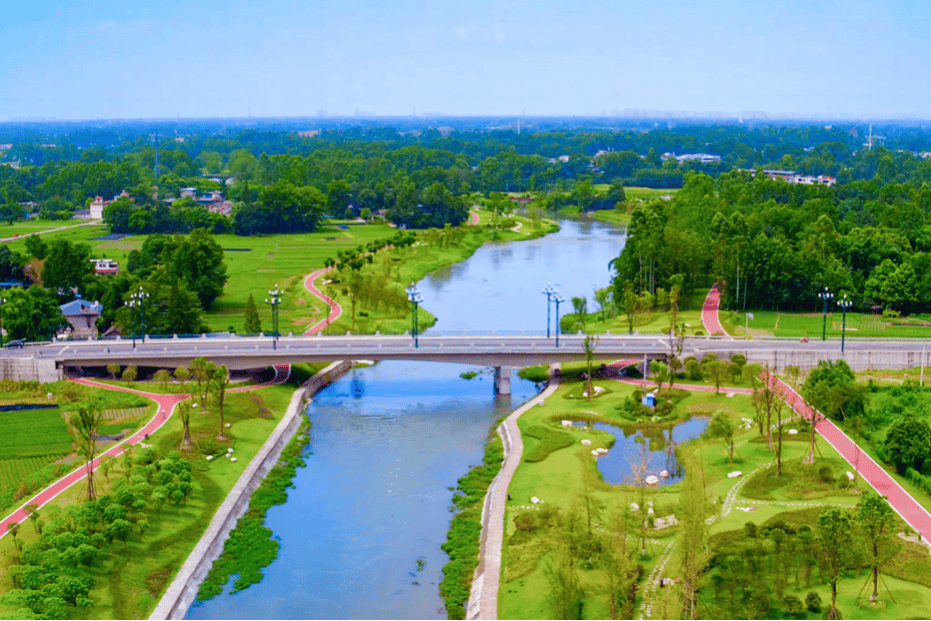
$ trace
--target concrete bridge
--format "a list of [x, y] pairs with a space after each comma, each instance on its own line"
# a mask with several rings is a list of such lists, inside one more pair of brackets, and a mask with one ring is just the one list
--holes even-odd
[[[510, 368], [585, 359], [582, 335], [560, 335], [558, 348], [555, 339], [542, 336], [484, 335], [420, 335], [416, 344], [409, 335], [370, 335], [325, 336], [254, 337], [147, 338], [145, 342], [122, 339], [102, 341], [68, 341], [28, 345], [21, 349], [5, 349], [0, 352], [0, 376], [12, 379], [34, 379], [45, 382], [59, 379], [66, 368], [80, 372], [83, 367], [102, 367], [114, 362], [124, 365], [169, 368], [189, 365], [194, 358], [203, 357], [233, 369], [248, 369], [288, 363], [343, 360], [423, 360], [495, 367], [495, 389], [504, 394], [510, 393]], [[693, 337], [685, 339], [680, 357], [694, 356], [699, 359], [710, 352], [727, 359], [733, 353], [743, 353], [750, 362], [767, 363], [778, 369], [790, 364], [810, 369], [821, 359], [844, 359], [856, 370], [892, 368], [910, 368], [928, 364], [931, 353], [928, 341], [847, 340], [845, 353], [836, 341], [804, 343], [797, 340], [773, 339], [735, 340], [719, 338]], [[669, 337], [663, 336], [600, 335], [594, 354], [597, 360], [633, 359], [666, 360], [672, 351]]]

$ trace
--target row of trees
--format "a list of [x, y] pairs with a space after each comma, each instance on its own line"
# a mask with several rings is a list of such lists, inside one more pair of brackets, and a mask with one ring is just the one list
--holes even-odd
[[883, 196], [891, 186], [882, 187], [872, 182], [859, 183], [857, 187], [833, 190], [822, 186], [792, 186], [784, 182], [730, 172], [716, 179], [703, 175], [687, 175], [684, 188], [669, 201], [657, 201], [632, 213], [627, 244], [614, 264], [618, 274], [614, 282], [615, 295], [629, 287], [638, 295], [667, 285], [673, 276], [683, 274], [683, 293], [687, 296], [696, 288], [717, 282], [725, 309], [768, 308], [791, 310], [813, 309], [819, 302], [818, 294], [826, 287], [839, 299], [846, 294], [860, 309], [876, 305], [907, 312], [931, 310], [931, 186], [900, 185], [892, 196]]

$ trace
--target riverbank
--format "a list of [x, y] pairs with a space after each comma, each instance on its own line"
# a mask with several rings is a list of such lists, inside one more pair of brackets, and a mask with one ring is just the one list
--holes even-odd
[[309, 397], [351, 368], [350, 360], [333, 363], [315, 375], [294, 392], [285, 414], [240, 477], [212, 519], [206, 531], [165, 592], [149, 618], [154, 619], [183, 618], [196, 595], [198, 586], [207, 575], [215, 559], [219, 557], [230, 534], [239, 518], [245, 513], [252, 495], [266, 475], [278, 461], [282, 451], [297, 431], [300, 424], [300, 412]]

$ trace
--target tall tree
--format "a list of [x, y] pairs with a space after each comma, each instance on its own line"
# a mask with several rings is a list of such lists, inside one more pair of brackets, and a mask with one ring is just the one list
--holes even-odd
[[216, 365], [212, 362], [203, 357], [198, 357], [193, 359], [190, 368], [191, 376], [197, 385], [197, 395], [199, 399], [201, 408], [206, 408], [206, 400], [211, 380], [213, 376]]
[[74, 291], [83, 292], [84, 280], [93, 275], [93, 269], [89, 260], [90, 254], [90, 247], [86, 244], [73, 244], [66, 240], [59, 240], [52, 242], [42, 273], [43, 282], [48, 289], [57, 293], [62, 300], [69, 300], [75, 297]]
[[88, 407], [81, 407], [68, 419], [77, 440], [75, 448], [85, 461], [87, 496], [88, 501], [95, 500], [97, 496], [95, 490], [93, 477], [94, 471], [94, 460], [96, 456], [98, 431], [102, 420], [102, 412], [96, 408]]
[[224, 408], [226, 392], [231, 382], [228, 368], [224, 365], [214, 366], [210, 382], [219, 410], [219, 431], [217, 439], [222, 440], [226, 439], [224, 432], [225, 425], [224, 414]]
[[698, 593], [701, 579], [711, 555], [709, 544], [709, 527], [707, 521], [710, 509], [705, 486], [704, 473], [700, 460], [692, 458], [686, 466], [686, 475], [677, 513], [681, 516], [682, 524], [679, 540], [682, 546], [682, 564], [683, 578], [682, 582], [684, 617], [690, 619], [698, 619]]
[[839, 614], [836, 606], [837, 592], [837, 584], [842, 572], [850, 563], [854, 547], [854, 543], [852, 523], [849, 515], [836, 508], [828, 508], [820, 514], [817, 523], [818, 548], [821, 559], [824, 563], [828, 579], [831, 586], [831, 607], [826, 619], [839, 619]]
[[244, 325], [243, 329], [246, 334], [257, 334], [262, 332], [261, 322], [254, 299], [253, 294], [250, 292], [244, 311]]
[[593, 389], [592, 379], [593, 371], [593, 358], [598, 342], [598, 338], [591, 335], [586, 335], [583, 341], [583, 350], [585, 354], [587, 367], [587, 388], [586, 392], [588, 401], [592, 399]]
[[892, 539], [892, 530], [895, 520], [894, 514], [885, 497], [870, 491], [863, 496], [857, 512], [857, 521], [865, 537], [870, 568], [873, 584], [873, 591], [870, 601], [875, 603], [878, 593], [879, 568], [893, 556], [897, 549]]

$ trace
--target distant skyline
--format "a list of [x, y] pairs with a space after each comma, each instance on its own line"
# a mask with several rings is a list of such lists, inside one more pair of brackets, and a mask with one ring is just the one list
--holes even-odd
[[774, 118], [931, 119], [931, 5], [925, 2], [868, 0], [771, 2], [669, 0], [656, 3], [582, 0], [571, 3], [548, 0], [462, 1], [273, 0], [252, 4], [243, 0], [180, 2], [38, 0], [6, 7], [0, 37], [0, 121], [49, 118], [68, 120], [124, 118], [291, 117], [374, 115], [550, 116], [629, 115], [634, 110], [685, 112], [699, 116], [761, 114]]

